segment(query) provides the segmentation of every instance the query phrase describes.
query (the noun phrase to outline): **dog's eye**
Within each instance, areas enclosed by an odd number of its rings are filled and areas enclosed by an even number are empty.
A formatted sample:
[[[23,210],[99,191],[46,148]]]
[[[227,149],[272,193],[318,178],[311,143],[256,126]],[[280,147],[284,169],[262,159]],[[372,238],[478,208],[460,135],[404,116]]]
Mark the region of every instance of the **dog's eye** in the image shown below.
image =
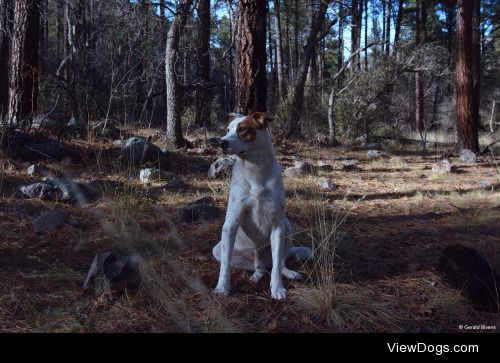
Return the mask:
[[[229,127],[227,130],[227,133],[231,132],[230,131]]]

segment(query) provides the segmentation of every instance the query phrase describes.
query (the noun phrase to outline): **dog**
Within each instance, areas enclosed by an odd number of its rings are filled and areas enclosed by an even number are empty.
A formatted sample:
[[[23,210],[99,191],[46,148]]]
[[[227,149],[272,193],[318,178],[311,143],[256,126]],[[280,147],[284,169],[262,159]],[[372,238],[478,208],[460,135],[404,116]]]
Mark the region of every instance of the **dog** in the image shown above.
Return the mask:
[[[285,215],[285,194],[283,184],[281,165],[277,161],[268,125],[272,120],[266,113],[256,112],[246,116],[234,113],[228,115],[229,126],[226,135],[220,139],[220,147],[223,153],[235,155],[236,160],[233,166],[227,212],[220,241],[213,249],[213,255],[220,263],[220,274],[214,293],[227,297],[230,290],[230,267],[254,272],[249,279],[256,283],[264,276],[267,269],[271,268],[271,279],[270,283],[271,297],[278,300],[285,299],[287,293],[282,280],[282,275],[292,280],[302,280],[302,275],[286,267],[285,260],[291,256],[297,261],[304,261],[311,257],[312,253],[311,249],[306,247],[292,247],[292,225]]]

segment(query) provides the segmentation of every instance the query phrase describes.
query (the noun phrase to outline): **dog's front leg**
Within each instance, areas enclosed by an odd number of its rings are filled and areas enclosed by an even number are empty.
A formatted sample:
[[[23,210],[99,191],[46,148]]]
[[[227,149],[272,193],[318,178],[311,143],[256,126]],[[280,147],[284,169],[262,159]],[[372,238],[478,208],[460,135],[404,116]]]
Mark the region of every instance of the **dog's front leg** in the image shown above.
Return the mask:
[[[240,226],[243,212],[242,210],[233,210],[229,207],[225,223],[223,226],[221,240],[221,245],[220,272],[217,285],[213,292],[215,294],[227,297],[229,295],[230,285],[230,262],[235,242],[237,231]]]
[[[270,285],[271,289],[271,298],[279,300],[286,298],[286,290],[283,285],[282,280],[282,272],[284,256],[284,246],[285,230],[282,224],[279,226],[272,229],[271,236],[272,267],[271,276],[271,281]]]

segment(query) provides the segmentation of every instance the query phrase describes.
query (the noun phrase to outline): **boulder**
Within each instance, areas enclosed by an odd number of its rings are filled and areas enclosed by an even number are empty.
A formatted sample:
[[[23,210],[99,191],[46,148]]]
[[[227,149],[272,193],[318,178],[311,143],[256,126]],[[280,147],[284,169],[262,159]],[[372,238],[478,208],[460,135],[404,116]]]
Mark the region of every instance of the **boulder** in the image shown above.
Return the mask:
[[[367,153],[367,158],[370,160],[374,160],[382,158],[389,158],[388,154],[386,152],[379,150],[369,150]]]
[[[188,223],[193,223],[199,221],[206,221],[216,219],[219,215],[219,209],[215,207],[213,198],[206,196],[189,203],[177,209],[177,217],[181,222]]]
[[[452,169],[452,166],[450,162],[446,159],[445,159],[435,163],[432,167],[432,172],[439,174],[446,174],[451,173]]]
[[[285,169],[283,174],[287,177],[303,177],[307,175],[315,175],[317,172],[317,167],[309,163],[304,161],[299,160],[294,162],[294,167],[290,167]]]
[[[472,151],[468,149],[462,149],[460,152],[459,156],[459,160],[464,163],[472,163],[476,162],[477,158],[475,153]]]
[[[146,163],[161,164],[167,161],[168,153],[163,151],[157,146],[151,143],[149,139],[138,137],[131,137],[125,141],[122,146],[122,154],[120,157],[120,159],[133,163],[132,164],[137,166],[142,163]]]
[[[69,219],[70,215],[69,213],[62,209],[58,208],[42,215],[37,218],[33,221],[33,228],[35,233],[40,234],[56,229],[60,227]]]

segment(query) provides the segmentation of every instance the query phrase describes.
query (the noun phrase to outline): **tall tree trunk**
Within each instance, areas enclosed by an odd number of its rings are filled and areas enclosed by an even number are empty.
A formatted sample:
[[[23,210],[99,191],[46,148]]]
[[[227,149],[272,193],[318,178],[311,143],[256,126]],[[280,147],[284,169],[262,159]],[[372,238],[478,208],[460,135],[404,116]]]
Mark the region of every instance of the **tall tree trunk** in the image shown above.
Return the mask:
[[[424,128],[424,98],[422,82],[422,76],[421,71],[417,71],[415,75],[415,127],[418,132],[422,132]],[[427,18],[427,8],[428,0],[417,0],[416,17],[416,46],[419,47],[426,42],[427,34],[426,28]]]
[[[299,71],[300,63],[299,65],[300,60],[299,55],[299,4],[298,6],[299,2],[298,0],[294,0],[294,63],[295,67],[294,74],[297,74]]]
[[[180,96],[180,83],[177,74],[177,66],[179,62],[179,45],[180,35],[184,28],[194,0],[182,0],[176,8],[176,14],[170,26],[167,37],[165,56],[165,69],[167,97],[167,140],[174,143],[179,148],[184,146],[186,141],[183,136],[182,130],[180,109],[181,111],[182,100]]]
[[[0,0],[0,123],[7,113],[8,105],[9,83],[9,78],[8,71],[9,67],[10,49],[11,25],[12,15],[13,17],[12,8],[12,0]]]
[[[338,15],[339,13],[338,22],[338,53],[337,66],[337,70],[340,70],[342,68],[344,60],[344,42],[343,38],[344,34],[344,7],[343,0],[339,0],[339,10]]]
[[[290,111],[289,122],[290,120],[290,129],[288,135],[290,137],[299,137],[301,134],[301,120],[304,97],[304,90],[308,69],[314,49],[318,41],[318,34],[322,28],[324,23],[327,9],[330,1],[322,1],[319,9],[315,14],[306,43],[304,47],[302,60],[294,86]]]
[[[402,20],[403,18],[404,0],[398,0],[398,10],[395,27],[394,43],[393,52],[394,56],[398,55],[397,54],[400,39],[401,29]]]
[[[284,77],[283,67],[283,63],[282,56],[283,58],[282,41],[282,37],[280,15],[280,0],[274,0],[275,17],[276,45],[276,66],[277,70],[278,92],[278,101],[282,100],[286,94],[286,89]]]
[[[365,55],[365,71],[369,70],[368,69],[368,46],[367,48],[368,40],[368,1],[370,0],[366,0],[364,1],[365,7],[365,24],[364,35]]]
[[[267,88],[266,61],[266,34],[267,2],[263,0],[240,0],[239,5],[239,29],[237,37],[237,83],[236,87],[237,99],[236,111],[242,114],[249,114],[257,111],[262,112],[266,111]]]
[[[40,16],[38,2],[35,0],[16,0],[14,12],[14,22],[12,35],[10,69],[8,122],[12,124],[17,124],[26,119],[31,120],[32,116],[36,114],[37,110],[38,92],[38,68],[39,22]]]
[[[359,22],[360,17],[359,14],[359,4],[358,0],[352,0],[351,15],[351,53],[355,54],[353,61],[353,70],[358,71],[360,63],[359,60],[359,54],[356,53],[358,48],[359,42],[359,33],[360,35]]]
[[[475,151],[479,151],[478,136],[478,124],[476,108],[477,106],[474,94],[474,70],[476,62],[473,58],[477,56],[475,49],[478,45],[473,43],[479,40],[479,36],[472,34],[480,29],[474,29],[475,22],[473,21],[475,9],[478,5],[479,0],[458,0],[457,25],[457,38],[456,43],[457,47],[456,62],[457,114],[457,122],[458,142],[459,148],[466,148]]]
[[[294,81],[295,77],[292,46],[291,44],[290,25],[290,8],[288,0],[284,0],[285,8],[285,32],[287,60],[288,77],[288,81],[291,83]]]
[[[359,1],[358,6],[359,6],[357,24],[357,33],[358,37],[357,42],[357,46],[356,50],[360,49],[361,45],[362,31],[362,24],[364,5],[364,0],[357,0]],[[361,53],[359,53],[357,57],[357,65],[356,65],[359,72],[361,69]]]
[[[386,12],[387,0],[382,0],[382,35],[381,50],[381,54],[383,55],[385,51],[386,37],[386,20],[385,22],[386,16]]]
[[[473,87],[473,98],[472,106],[473,118],[477,131],[481,128],[479,111],[480,107],[481,60],[481,0],[474,0],[473,3],[472,26],[472,45],[471,49],[472,53],[472,65]]]
[[[210,0],[199,0],[198,5],[198,17],[199,21],[198,26],[197,55],[197,94],[195,108],[195,123],[201,126],[210,127],[210,91],[208,87],[210,80],[210,57],[209,53],[210,41]]]
[[[386,55],[388,56],[390,53],[390,40],[391,32],[390,28],[391,24],[392,6],[392,0],[387,0],[387,5],[386,24]]]

